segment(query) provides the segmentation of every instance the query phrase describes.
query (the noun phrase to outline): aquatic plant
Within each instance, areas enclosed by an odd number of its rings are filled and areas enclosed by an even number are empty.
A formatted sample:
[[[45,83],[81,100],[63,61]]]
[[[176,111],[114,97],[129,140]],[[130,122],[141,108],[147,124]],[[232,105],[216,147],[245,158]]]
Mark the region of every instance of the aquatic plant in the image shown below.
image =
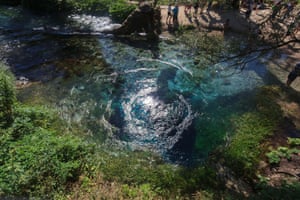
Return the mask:
[[[211,153],[218,147],[223,148],[229,144],[231,139],[232,133],[234,129],[233,119],[237,118],[241,115],[254,109],[253,99],[249,98],[249,93],[245,92],[240,94],[228,97],[220,97],[211,102],[205,107],[200,110],[204,113],[200,117],[195,120],[195,126],[196,134],[195,143],[195,147],[199,154],[206,157]],[[228,102],[232,102],[229,105]]]
[[[209,116],[198,119],[196,123],[197,124],[196,129],[197,134],[196,135],[195,143],[195,147],[198,152],[205,157],[212,151],[220,145],[225,142],[226,133],[230,130],[229,116],[226,116],[226,114],[222,115],[221,114],[217,117],[209,117]]]
[[[213,63],[218,63],[220,59],[223,55],[224,53],[227,54],[232,51],[229,45],[226,45],[226,43],[223,37],[219,35],[216,35],[204,33],[193,31],[189,31],[185,30],[181,36],[182,37],[180,37],[184,44],[185,44],[190,48],[192,52],[194,52],[196,59],[194,59],[202,62],[197,64],[199,67],[204,66],[208,66]]]
[[[237,175],[241,177],[248,178],[252,178],[254,177],[262,150],[261,143],[266,137],[271,135],[282,118],[282,114],[279,106],[277,105],[276,100],[280,91],[277,87],[270,86],[268,87],[263,87],[257,95],[257,110],[253,112],[249,112],[242,115],[237,118],[232,119],[234,123],[235,127],[234,134],[229,145],[224,154],[226,159],[225,163],[233,169]]]
[[[115,152],[111,151],[110,153],[98,152],[99,165],[98,167],[103,175],[104,179],[113,182],[118,182],[130,186],[134,186],[140,189],[147,184],[147,192],[162,196],[180,196],[194,193],[200,188],[204,188],[215,187],[217,184],[217,180],[214,171],[207,167],[186,168],[172,165],[164,162],[159,158],[148,152],[129,152],[131,151]]]

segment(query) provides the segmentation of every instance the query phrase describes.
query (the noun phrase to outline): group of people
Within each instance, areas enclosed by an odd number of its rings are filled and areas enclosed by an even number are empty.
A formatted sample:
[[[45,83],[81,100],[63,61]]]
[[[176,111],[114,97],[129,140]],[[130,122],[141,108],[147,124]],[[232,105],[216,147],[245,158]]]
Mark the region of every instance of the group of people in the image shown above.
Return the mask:
[[[179,8],[178,4],[175,4],[174,8],[173,6],[172,8],[172,4],[169,4],[167,9],[167,13],[166,24],[170,24],[169,25],[173,23],[174,25],[178,25],[179,24],[178,20]],[[191,16],[192,12],[192,6],[194,10],[193,16],[196,17],[197,17],[198,11],[201,6],[200,5],[197,0],[194,4],[190,3],[186,4],[184,10],[185,14]],[[224,32],[230,29],[230,21],[229,19],[225,19],[227,20],[223,23],[223,27],[222,27]],[[212,0],[208,0],[207,13],[211,8],[212,4]],[[201,11],[200,9],[200,14],[202,14],[203,6],[202,7]]]
[[[171,24],[173,22],[174,24],[178,23],[178,17],[179,9],[178,4],[174,4],[176,5],[172,8],[172,4],[169,4],[168,7],[168,12],[166,22],[167,24]],[[201,15],[204,7],[204,5],[201,5],[197,0],[196,2],[192,4],[193,3],[187,3],[184,10],[185,14],[190,15],[192,14],[192,7],[194,10],[193,16],[196,17],[197,17],[198,11],[199,9],[201,9],[200,12]],[[212,0],[208,0],[207,10],[208,12],[212,5]]]

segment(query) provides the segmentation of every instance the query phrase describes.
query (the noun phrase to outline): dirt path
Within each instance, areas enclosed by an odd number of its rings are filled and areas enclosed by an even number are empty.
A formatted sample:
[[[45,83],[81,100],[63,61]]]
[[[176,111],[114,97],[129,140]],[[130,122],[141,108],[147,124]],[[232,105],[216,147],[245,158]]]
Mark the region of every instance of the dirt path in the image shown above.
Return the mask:
[[[184,12],[184,6],[179,6],[179,13],[178,17],[179,21],[179,25],[192,25],[198,28],[204,28],[219,29],[223,27],[223,23],[228,19],[230,20],[230,26],[234,32],[246,32],[249,30],[250,24],[245,17],[245,9],[240,9],[239,11],[233,10],[225,10],[215,9],[208,11],[204,7],[202,15],[199,10],[197,16],[194,16],[194,8],[191,9],[191,14]],[[250,17],[250,21],[257,22],[263,19],[270,13],[270,9],[261,10],[253,11]],[[163,30],[167,31],[169,26],[166,22],[167,12],[167,6],[161,6],[162,22],[163,26]]]

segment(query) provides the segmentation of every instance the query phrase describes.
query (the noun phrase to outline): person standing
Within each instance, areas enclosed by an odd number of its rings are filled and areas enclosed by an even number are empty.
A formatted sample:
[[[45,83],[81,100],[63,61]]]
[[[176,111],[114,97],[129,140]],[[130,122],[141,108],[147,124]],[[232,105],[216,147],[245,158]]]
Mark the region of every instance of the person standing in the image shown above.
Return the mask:
[[[197,17],[199,6],[199,4],[197,0],[194,4],[194,17]]]
[[[178,24],[178,17],[179,9],[178,4],[176,4],[172,11],[173,13],[173,22],[174,24]]]
[[[247,9],[245,13],[245,16],[247,20],[249,19],[252,12],[253,2],[253,0],[248,0],[247,3]]]
[[[171,24],[172,14],[172,8],[170,3],[168,6],[167,16],[166,23],[167,24]]]
[[[300,76],[300,62],[296,64],[293,70],[289,73],[286,84],[288,85],[286,86],[290,86],[290,84],[299,76]]]
[[[184,11],[186,15],[191,15],[191,12],[192,4],[189,0],[185,5],[185,7]]]
[[[230,20],[228,17],[223,25],[223,31],[226,32],[230,29]]]
[[[206,12],[209,13],[209,11],[210,11],[212,6],[213,0],[208,0],[208,3]]]

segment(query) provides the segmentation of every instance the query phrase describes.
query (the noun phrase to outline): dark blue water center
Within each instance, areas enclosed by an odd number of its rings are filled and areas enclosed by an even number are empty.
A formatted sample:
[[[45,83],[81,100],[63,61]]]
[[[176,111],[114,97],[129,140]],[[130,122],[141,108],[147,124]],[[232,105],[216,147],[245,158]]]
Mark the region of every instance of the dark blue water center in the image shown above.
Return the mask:
[[[164,40],[154,43],[124,39],[119,39],[109,35],[88,36],[84,35],[72,35],[72,26],[59,23],[50,25],[58,28],[56,32],[38,31],[46,20],[31,21],[25,28],[18,28],[18,32],[11,30],[15,28],[14,23],[20,15],[20,10],[11,10],[14,15],[0,10],[0,17],[10,19],[11,23],[6,22],[0,33],[1,41],[1,60],[9,65],[18,77],[25,76],[29,81],[40,82],[20,91],[20,98],[24,100],[38,96],[56,107],[62,116],[71,126],[75,125],[83,128],[85,132],[93,137],[99,137],[103,141],[120,141],[128,147],[132,149],[150,150],[160,154],[166,159],[174,162],[185,163],[194,160],[202,160],[216,147],[224,142],[228,134],[228,119],[231,114],[245,111],[250,108],[252,100],[248,97],[255,92],[256,88],[263,85],[268,74],[263,65],[257,61],[249,63],[247,67],[242,71],[231,68],[225,63],[208,66],[202,66],[195,64],[194,59],[195,54],[178,41],[174,43]],[[72,16],[74,20],[81,21],[94,20],[93,27],[100,28],[108,24],[106,18]],[[64,30],[67,34],[61,34]]]

